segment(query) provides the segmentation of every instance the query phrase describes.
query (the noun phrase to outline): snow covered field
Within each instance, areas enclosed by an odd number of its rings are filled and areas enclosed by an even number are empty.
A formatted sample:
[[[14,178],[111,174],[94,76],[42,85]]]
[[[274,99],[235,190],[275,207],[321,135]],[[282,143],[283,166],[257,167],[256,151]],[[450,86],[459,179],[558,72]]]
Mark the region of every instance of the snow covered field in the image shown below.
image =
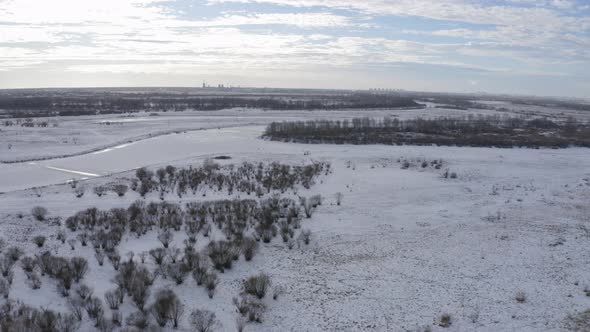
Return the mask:
[[[293,113],[257,113],[252,117],[236,118],[228,111],[227,117],[180,117],[171,126],[174,130],[233,126],[229,128],[204,130],[156,137],[105,150],[66,158],[14,164],[0,164],[0,235],[30,255],[41,252],[30,240],[41,233],[49,238],[46,245],[54,254],[69,255],[70,248],[54,239],[58,227],[34,220],[28,213],[34,205],[46,206],[50,216],[65,218],[92,205],[99,208],[126,207],[141,196],[133,191],[120,198],[111,193],[100,198],[90,192],[77,199],[69,185],[61,184],[72,178],[89,178],[81,183],[89,187],[134,176],[131,170],[143,166],[200,165],[205,159],[225,154],[233,159],[221,163],[272,161],[297,165],[315,160],[330,161],[334,170],[309,190],[300,189],[298,195],[320,194],[326,199],[311,219],[303,219],[302,226],[312,231],[312,244],[288,250],[279,237],[264,245],[250,263],[241,258],[232,269],[223,273],[213,300],[189,277],[182,286],[174,286],[171,280],[158,280],[153,288],[168,286],[174,289],[188,309],[205,308],[215,312],[224,331],[234,331],[236,312],[231,300],[240,292],[242,279],[262,271],[270,275],[274,284],[284,286],[286,291],[279,299],[264,298],[268,308],[261,323],[249,323],[245,331],[423,331],[428,328],[437,331],[560,331],[567,316],[590,308],[590,298],[584,291],[590,288],[590,205],[590,152],[581,148],[553,150],[394,146],[307,145],[272,142],[259,139],[266,122],[300,117]],[[39,146],[25,133],[21,147],[12,155],[2,154],[2,160],[75,153],[146,134],[143,123],[125,130],[97,131],[81,145],[59,147],[55,141]],[[37,306],[67,311],[66,300],[57,293],[54,281],[45,276],[41,288],[33,291],[25,282],[25,275],[17,263],[10,297]],[[112,287],[115,272],[108,262],[100,268],[90,247],[75,252],[88,259],[91,268],[84,280],[99,298]],[[139,239],[127,235],[118,249],[122,255],[156,247],[155,232]],[[65,129],[93,132],[83,125],[97,122],[95,118],[77,119],[52,130]],[[415,110],[398,112],[400,117],[438,112],[463,114],[467,111]],[[354,112],[308,112],[311,117],[354,116]],[[169,202],[228,197],[210,193],[206,198],[167,196]],[[421,167],[422,161],[443,160],[444,168]],[[448,329],[437,325],[442,314],[452,317]],[[125,315],[135,310],[132,302],[125,302],[120,311]],[[455,180],[441,176],[446,169],[457,174]],[[183,235],[176,234],[173,245],[182,247]],[[336,205],[335,193],[343,193],[342,205]],[[158,121],[158,125],[149,130],[163,130],[165,121]],[[190,331],[185,317],[179,330]],[[392,111],[372,111],[370,115],[381,116]],[[159,200],[157,193],[150,193],[146,200]],[[526,297],[522,303],[516,300],[519,291]],[[86,322],[81,330],[92,330],[90,322]],[[408,161],[411,166],[403,170],[403,162]],[[199,247],[207,240],[200,236]]]

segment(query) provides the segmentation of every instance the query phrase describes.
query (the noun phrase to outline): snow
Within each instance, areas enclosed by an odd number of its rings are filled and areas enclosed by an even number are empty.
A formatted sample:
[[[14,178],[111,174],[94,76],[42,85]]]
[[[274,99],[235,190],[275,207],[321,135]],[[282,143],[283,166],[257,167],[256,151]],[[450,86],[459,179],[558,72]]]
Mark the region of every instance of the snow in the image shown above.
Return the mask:
[[[61,255],[72,255],[69,246],[59,244],[54,235],[58,227],[32,220],[28,214],[32,206],[41,205],[50,210],[50,216],[65,218],[92,205],[102,209],[127,206],[140,196],[132,191],[121,199],[112,193],[100,198],[88,191],[82,198],[76,198],[68,185],[58,185],[78,175],[45,167],[102,175],[81,182],[88,187],[133,176],[131,169],[142,166],[195,165],[214,155],[229,155],[233,159],[222,163],[239,163],[243,161],[277,161],[294,164],[317,160],[331,161],[334,171],[308,190],[299,189],[299,195],[321,194],[326,198],[311,219],[304,219],[303,227],[312,230],[312,244],[288,250],[279,237],[264,245],[251,262],[240,261],[230,270],[220,275],[221,282],[213,299],[189,277],[182,286],[174,286],[171,280],[158,280],[151,290],[171,286],[187,306],[186,313],[195,308],[205,308],[216,313],[224,331],[234,330],[236,313],[231,301],[240,291],[241,280],[259,272],[269,273],[274,283],[284,286],[287,292],[277,300],[265,299],[268,308],[262,324],[249,323],[246,331],[384,331],[415,330],[429,326],[435,331],[559,331],[566,315],[590,308],[590,299],[583,291],[590,283],[589,237],[580,228],[590,222],[590,154],[587,149],[513,149],[395,146],[309,145],[272,142],[258,139],[264,127],[258,125],[206,130],[155,137],[98,153],[37,162],[0,165],[0,212],[1,237],[31,254],[39,251],[29,239],[42,233],[49,237],[47,245]],[[44,276],[41,290],[32,290],[25,284],[23,271],[17,265],[10,297],[57,310],[65,310],[67,302],[55,292],[55,283]],[[84,280],[100,296],[115,285],[110,282],[115,273],[107,258],[103,267],[98,267],[91,248],[79,248],[74,253],[89,259],[90,271]],[[159,246],[154,232],[140,238],[127,236],[119,247],[123,260],[127,251],[139,252]],[[421,168],[419,160],[443,159],[444,169]],[[445,313],[452,315],[452,325],[447,329],[437,326],[438,318]],[[204,198],[199,194],[181,200],[226,198],[222,193],[210,193]],[[125,316],[136,309],[127,299],[121,310]],[[458,179],[445,179],[441,175],[446,168],[458,174]],[[402,170],[398,160],[410,160],[415,166]],[[526,293],[526,303],[517,303],[515,298],[519,291]],[[33,190],[22,189],[44,185],[39,198]],[[343,192],[342,206],[336,205],[334,195]],[[180,247],[183,236],[177,232],[173,245]],[[197,246],[204,246],[207,240],[200,235]],[[179,331],[190,331],[185,319]],[[158,200],[157,194],[151,193],[147,199]],[[166,199],[175,202],[178,198],[171,195]],[[20,212],[26,214],[21,220],[16,215]]]

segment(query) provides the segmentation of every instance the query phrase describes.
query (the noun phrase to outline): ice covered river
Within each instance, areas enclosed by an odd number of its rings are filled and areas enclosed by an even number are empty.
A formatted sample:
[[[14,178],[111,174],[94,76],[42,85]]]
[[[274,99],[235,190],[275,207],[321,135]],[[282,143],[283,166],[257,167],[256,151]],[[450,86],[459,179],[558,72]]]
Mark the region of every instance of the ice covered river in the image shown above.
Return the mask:
[[[91,153],[78,156],[41,161],[10,164],[0,164],[0,192],[5,192],[65,182],[73,178],[85,178],[106,175],[130,170],[144,166],[178,162],[192,158],[201,157],[206,158],[221,154],[232,154],[248,152],[255,152],[256,144],[252,144],[262,133],[265,127],[259,126],[229,128],[195,131],[156,137],[122,145]]]

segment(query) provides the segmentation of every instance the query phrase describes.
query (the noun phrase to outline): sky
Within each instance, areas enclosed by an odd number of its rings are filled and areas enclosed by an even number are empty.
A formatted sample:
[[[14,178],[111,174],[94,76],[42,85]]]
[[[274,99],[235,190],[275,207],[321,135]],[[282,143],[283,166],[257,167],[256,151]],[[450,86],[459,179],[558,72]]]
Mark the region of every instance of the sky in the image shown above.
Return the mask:
[[[590,97],[590,0],[211,0],[194,1],[122,0],[0,0],[0,88],[139,86],[199,86],[203,83],[263,87],[358,89],[383,88],[425,91],[478,92],[583,97]]]

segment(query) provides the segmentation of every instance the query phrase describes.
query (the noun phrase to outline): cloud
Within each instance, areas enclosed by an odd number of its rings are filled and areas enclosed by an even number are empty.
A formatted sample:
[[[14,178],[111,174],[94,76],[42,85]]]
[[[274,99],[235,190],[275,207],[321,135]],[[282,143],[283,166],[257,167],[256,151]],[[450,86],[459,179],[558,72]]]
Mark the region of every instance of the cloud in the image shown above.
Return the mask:
[[[49,1],[27,0],[0,0],[0,70],[17,72],[24,68],[54,68],[71,73],[134,73],[184,75],[191,73],[213,72],[246,76],[273,69],[313,72],[322,67],[342,70],[397,66],[401,64],[433,66],[485,73],[549,73],[579,74],[579,66],[590,64],[590,18],[579,1],[563,0],[505,0],[501,1],[453,0],[207,0],[206,15],[181,9],[179,2],[154,0],[55,0]]]

